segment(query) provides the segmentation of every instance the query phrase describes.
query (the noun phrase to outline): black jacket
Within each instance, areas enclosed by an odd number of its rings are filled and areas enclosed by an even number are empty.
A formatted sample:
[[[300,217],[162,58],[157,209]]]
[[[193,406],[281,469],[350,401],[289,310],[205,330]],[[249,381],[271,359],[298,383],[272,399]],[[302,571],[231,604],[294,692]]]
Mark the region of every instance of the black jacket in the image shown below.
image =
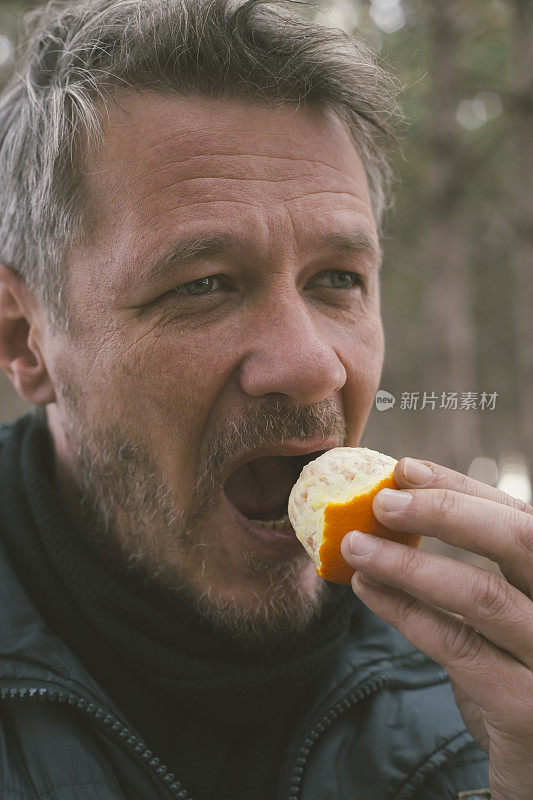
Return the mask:
[[[394,629],[367,610],[363,634],[353,638],[350,647],[335,658],[311,707],[295,720],[275,800],[456,800],[460,792],[479,789],[479,797],[488,797],[488,759],[473,741],[459,714],[444,669],[417,650]],[[0,543],[0,795],[3,800],[145,800],[180,798],[194,800],[193,790],[180,784],[180,776],[173,776],[143,742],[142,738],[64,644],[49,630],[19,581]]]

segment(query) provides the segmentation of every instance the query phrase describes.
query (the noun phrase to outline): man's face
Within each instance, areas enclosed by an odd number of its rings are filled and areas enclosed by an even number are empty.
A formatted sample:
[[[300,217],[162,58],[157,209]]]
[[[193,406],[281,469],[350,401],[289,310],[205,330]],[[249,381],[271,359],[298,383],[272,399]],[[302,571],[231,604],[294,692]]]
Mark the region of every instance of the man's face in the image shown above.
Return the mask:
[[[101,549],[112,551],[112,558],[164,588],[183,591],[207,617],[222,625],[255,634],[301,629],[320,611],[325,585],[294,535],[276,532],[247,521],[279,518],[286,510],[288,494],[302,464],[300,456],[342,444],[358,445],[379,381],[384,351],[378,292],[378,243],[363,166],[345,126],[331,114],[287,104],[275,110],[232,100],[180,98],[131,93],[111,107],[102,150],[86,169],[93,219],[89,241],[74,248],[69,265],[68,298],[73,323],[70,335],[49,334],[45,354],[58,399],[50,414],[60,476],[75,475],[84,512],[96,517]]]

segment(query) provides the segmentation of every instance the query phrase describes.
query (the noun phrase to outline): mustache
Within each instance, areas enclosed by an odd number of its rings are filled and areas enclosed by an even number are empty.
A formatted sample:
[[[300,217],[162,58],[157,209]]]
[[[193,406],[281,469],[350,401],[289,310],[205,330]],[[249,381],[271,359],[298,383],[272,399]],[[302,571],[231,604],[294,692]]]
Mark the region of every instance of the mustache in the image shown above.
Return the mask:
[[[221,477],[228,462],[241,453],[258,447],[282,445],[285,441],[296,438],[304,441],[308,439],[337,437],[340,447],[346,440],[346,425],[343,417],[334,401],[330,398],[312,405],[289,405],[284,401],[268,399],[249,407],[237,417],[227,417],[218,428],[211,442],[204,463],[204,469],[195,487],[205,495],[209,488],[213,491],[220,485]]]

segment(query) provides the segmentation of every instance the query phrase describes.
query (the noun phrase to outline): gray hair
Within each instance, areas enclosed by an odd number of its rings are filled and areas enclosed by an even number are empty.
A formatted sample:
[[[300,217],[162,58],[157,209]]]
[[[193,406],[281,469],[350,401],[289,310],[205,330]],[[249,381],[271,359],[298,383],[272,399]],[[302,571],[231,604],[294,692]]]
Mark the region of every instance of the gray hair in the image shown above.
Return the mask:
[[[68,2],[53,1],[26,16],[26,31],[17,70],[0,98],[0,260],[18,274],[41,297],[53,320],[67,326],[66,273],[71,245],[87,236],[89,202],[82,177],[83,156],[102,145],[102,116],[107,100],[125,89],[150,90],[166,95],[226,97],[276,104],[290,101],[330,109],[347,124],[365,166],[375,220],[379,228],[391,181],[387,152],[394,139],[397,82],[379,66],[369,48],[341,30],[323,27],[295,14],[292,9],[313,7],[295,0],[75,0]]]

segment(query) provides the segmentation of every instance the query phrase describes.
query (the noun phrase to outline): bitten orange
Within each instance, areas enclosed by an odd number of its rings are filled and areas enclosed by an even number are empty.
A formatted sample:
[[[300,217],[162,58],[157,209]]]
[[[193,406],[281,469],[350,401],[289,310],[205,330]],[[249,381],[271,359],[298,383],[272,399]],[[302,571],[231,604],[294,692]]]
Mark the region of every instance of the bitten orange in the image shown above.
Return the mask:
[[[393,531],[381,524],[373,514],[372,501],[377,492],[384,488],[398,488],[392,476],[396,460],[384,454],[365,448],[353,448],[343,447],[330,450],[305,466],[290,495],[288,508],[289,518],[298,538],[315,562],[318,574],[329,582],[349,585],[355,569],[344,560],[339,545],[348,531],[356,530],[416,547],[420,544],[421,536]]]

